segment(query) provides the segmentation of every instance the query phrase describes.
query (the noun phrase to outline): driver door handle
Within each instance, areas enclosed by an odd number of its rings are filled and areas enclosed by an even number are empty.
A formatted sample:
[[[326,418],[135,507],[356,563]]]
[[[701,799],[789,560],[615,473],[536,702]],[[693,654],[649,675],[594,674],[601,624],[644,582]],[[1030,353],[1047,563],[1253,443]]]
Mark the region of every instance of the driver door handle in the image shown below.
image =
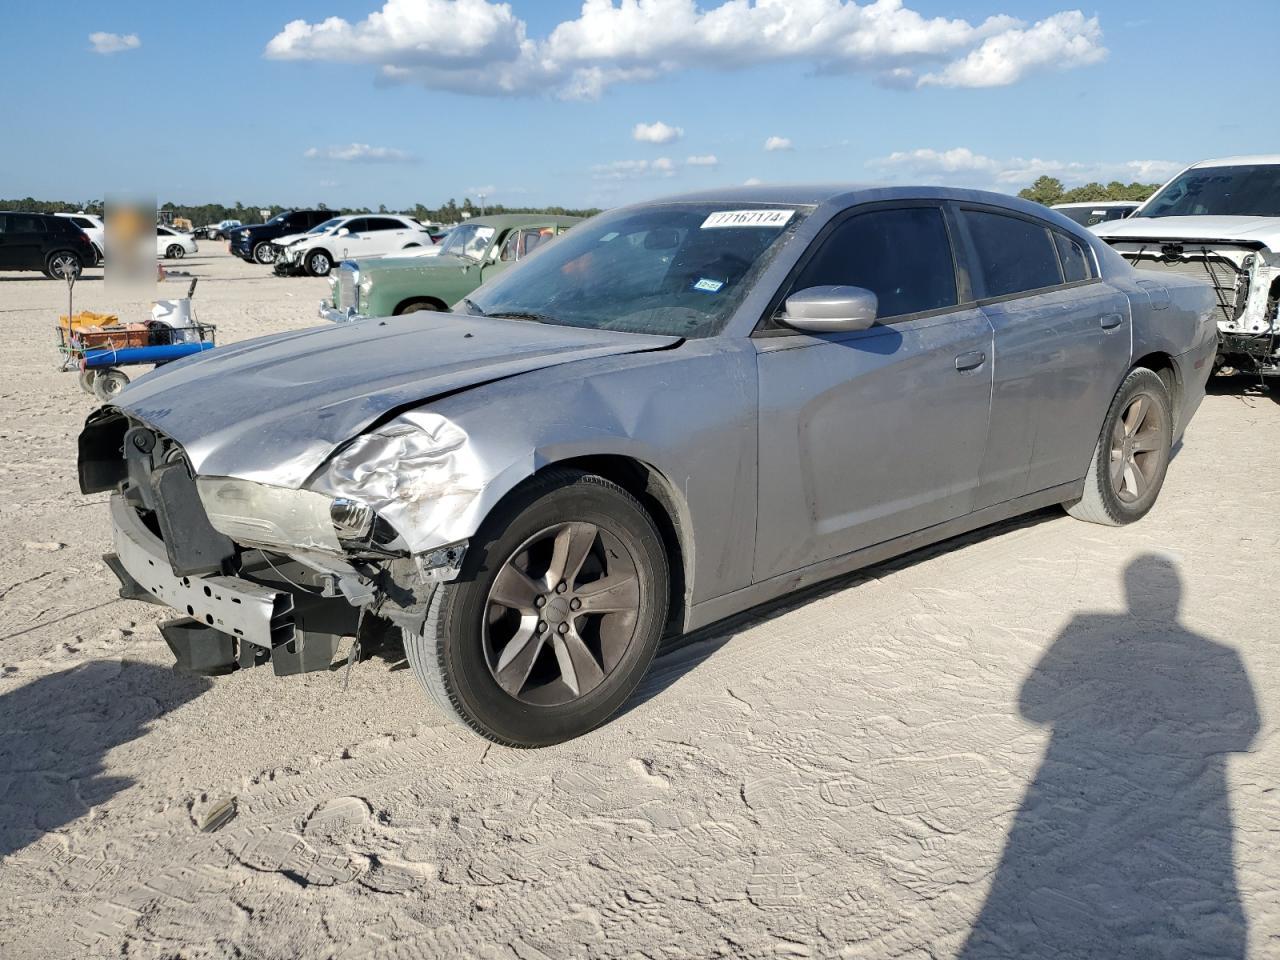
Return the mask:
[[[1118,313],[1103,314],[1099,321],[1101,327],[1105,330],[1113,329],[1121,325],[1123,321],[1123,316]]]
[[[955,366],[957,371],[961,372],[965,372],[976,369],[982,365],[986,359],[986,354],[980,350],[962,354],[955,358]]]

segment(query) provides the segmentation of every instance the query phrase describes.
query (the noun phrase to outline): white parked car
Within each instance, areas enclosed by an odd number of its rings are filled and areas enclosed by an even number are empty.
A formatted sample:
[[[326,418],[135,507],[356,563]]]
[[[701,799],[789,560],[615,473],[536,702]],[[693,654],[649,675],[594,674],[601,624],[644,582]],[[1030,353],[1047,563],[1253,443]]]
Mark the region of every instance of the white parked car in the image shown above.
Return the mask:
[[[1052,208],[1078,224],[1090,227],[1100,223],[1126,218],[1142,205],[1140,201],[1112,200],[1103,201],[1073,202],[1054,204]]]
[[[1222,373],[1239,372],[1263,377],[1280,394],[1280,322],[1277,318],[1277,305],[1280,301],[1280,155],[1263,155],[1200,161],[1175,176],[1129,217],[1090,227],[1133,265],[1147,271],[1193,276],[1212,284],[1217,296],[1216,320],[1220,338],[1215,364]]]
[[[193,236],[159,224],[156,228],[156,241],[157,257],[171,259],[180,259],[187,255],[198,253],[198,246]]]
[[[326,220],[305,231],[286,234],[270,242],[276,248],[275,255],[275,263],[280,264],[288,261],[289,249],[296,243],[313,240],[318,237],[335,231],[349,221],[357,219],[355,215],[342,215]]]
[[[105,255],[105,224],[100,216],[82,213],[59,213],[55,216],[68,218],[88,236],[93,244],[98,262],[103,262]]]
[[[282,258],[277,257],[279,272],[326,276],[337,262],[347,259],[363,259],[434,246],[428,227],[413,218],[394,215],[356,215],[336,219],[342,221],[319,234],[306,233],[288,245]]]

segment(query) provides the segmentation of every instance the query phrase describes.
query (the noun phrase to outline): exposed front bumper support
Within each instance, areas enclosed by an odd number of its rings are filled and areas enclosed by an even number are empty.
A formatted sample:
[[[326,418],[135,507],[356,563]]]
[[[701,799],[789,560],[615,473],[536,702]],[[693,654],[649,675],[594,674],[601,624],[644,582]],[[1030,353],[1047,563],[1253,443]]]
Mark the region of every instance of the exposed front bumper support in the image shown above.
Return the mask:
[[[148,529],[122,496],[114,495],[110,505],[116,559],[134,582],[163,603],[214,629],[269,650],[295,640],[294,601],[291,593],[272,589],[237,578],[221,576],[181,577],[173,573],[163,543]]]
[[[355,312],[354,307],[349,307],[344,310],[334,308],[329,300],[322,300],[319,305],[318,314],[322,319],[336,323],[348,323],[368,318]]]

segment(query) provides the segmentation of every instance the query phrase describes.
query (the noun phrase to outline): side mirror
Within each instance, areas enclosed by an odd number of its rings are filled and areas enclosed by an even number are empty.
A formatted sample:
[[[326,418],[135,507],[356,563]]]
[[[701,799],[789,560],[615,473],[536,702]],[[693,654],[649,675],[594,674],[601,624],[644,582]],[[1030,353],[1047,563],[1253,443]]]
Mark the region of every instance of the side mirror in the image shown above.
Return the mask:
[[[827,333],[865,330],[875,323],[879,298],[871,291],[857,286],[815,286],[793,293],[786,301],[781,321],[796,329],[813,333]]]
[[[346,227],[341,227],[337,232],[337,236],[344,237],[350,235],[350,230]]]

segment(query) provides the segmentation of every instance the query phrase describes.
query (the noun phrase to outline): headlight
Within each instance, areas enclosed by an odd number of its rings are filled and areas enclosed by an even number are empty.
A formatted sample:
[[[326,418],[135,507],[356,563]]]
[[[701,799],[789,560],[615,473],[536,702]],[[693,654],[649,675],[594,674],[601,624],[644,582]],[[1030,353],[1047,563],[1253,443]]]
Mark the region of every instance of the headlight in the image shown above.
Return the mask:
[[[210,523],[218,531],[240,543],[280,548],[341,552],[342,546],[335,522],[333,498],[308,490],[296,490],[233,478],[197,477],[197,489]],[[368,524],[372,527],[372,510]]]
[[[242,230],[239,235],[241,239],[248,239],[251,233],[247,230]]]

